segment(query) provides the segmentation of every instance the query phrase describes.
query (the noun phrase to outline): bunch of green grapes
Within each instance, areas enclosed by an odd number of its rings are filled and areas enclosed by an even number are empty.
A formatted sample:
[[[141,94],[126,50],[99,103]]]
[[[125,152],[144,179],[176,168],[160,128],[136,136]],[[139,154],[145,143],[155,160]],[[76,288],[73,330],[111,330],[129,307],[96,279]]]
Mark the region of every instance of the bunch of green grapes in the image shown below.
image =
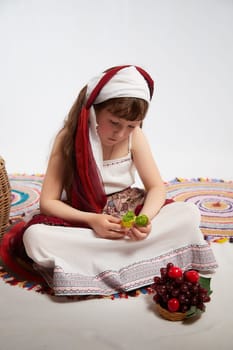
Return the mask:
[[[133,211],[128,211],[124,216],[123,214],[122,221],[122,226],[127,228],[131,228],[134,224],[141,227],[146,226],[147,226],[148,222],[149,222],[149,218],[144,214],[137,216],[135,215]]]

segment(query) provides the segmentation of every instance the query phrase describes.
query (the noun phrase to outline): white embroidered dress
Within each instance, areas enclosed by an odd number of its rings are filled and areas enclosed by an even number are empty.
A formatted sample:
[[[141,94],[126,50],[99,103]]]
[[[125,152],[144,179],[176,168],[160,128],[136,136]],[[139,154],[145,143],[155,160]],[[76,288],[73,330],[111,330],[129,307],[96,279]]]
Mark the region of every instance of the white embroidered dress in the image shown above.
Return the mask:
[[[153,277],[159,274],[160,268],[166,266],[167,262],[172,262],[184,269],[193,268],[202,271],[213,271],[217,265],[210,246],[204,239],[199,227],[200,215],[198,208],[192,203],[177,202],[164,206],[152,221],[152,231],[146,240],[140,241],[133,241],[126,239],[112,240],[97,238],[92,229],[55,226],[50,226],[43,224],[36,224],[31,226],[25,231],[23,239],[26,251],[34,262],[35,269],[41,273],[56,295],[110,295],[122,291],[130,291],[153,283]],[[103,162],[96,133],[96,127],[95,123],[89,127],[93,151],[105,183],[105,189],[107,194],[120,191],[132,184],[134,180],[134,167],[129,154],[121,159]],[[121,176],[122,171],[121,167],[128,167],[131,171],[127,177]]]

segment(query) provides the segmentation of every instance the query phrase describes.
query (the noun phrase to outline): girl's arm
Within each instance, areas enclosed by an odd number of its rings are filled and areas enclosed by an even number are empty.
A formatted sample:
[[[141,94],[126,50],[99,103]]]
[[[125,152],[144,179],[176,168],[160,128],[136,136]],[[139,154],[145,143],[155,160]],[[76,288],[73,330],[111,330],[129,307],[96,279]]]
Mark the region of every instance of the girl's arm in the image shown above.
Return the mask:
[[[46,215],[58,217],[70,222],[76,223],[83,223],[93,228],[93,229],[98,236],[112,239],[121,238],[126,233],[121,229],[120,219],[114,217],[109,215],[91,213],[78,210],[63,202],[61,199],[63,188],[64,179],[66,175],[66,170],[64,166],[62,147],[61,145],[65,130],[62,130],[56,138],[52,150],[42,188],[40,199],[40,212]]]
[[[57,136],[54,143],[49,160],[47,169],[43,183],[40,199],[40,209],[43,214],[63,218],[63,219],[74,223],[79,221],[86,222],[86,213],[83,213],[70,206],[62,201],[61,200],[61,195],[62,195],[64,179],[66,175],[63,158],[63,153],[61,148],[62,140],[64,136],[65,131],[63,129]]]
[[[141,128],[137,127],[133,132],[132,145],[132,153],[134,162],[139,175],[142,181],[144,186],[147,193],[145,201],[142,209],[141,210],[141,214],[143,213],[147,215],[150,220],[154,218],[161,208],[165,201],[166,196],[166,192],[164,183],[162,179],[157,166],[153,157],[150,147],[146,138]]]

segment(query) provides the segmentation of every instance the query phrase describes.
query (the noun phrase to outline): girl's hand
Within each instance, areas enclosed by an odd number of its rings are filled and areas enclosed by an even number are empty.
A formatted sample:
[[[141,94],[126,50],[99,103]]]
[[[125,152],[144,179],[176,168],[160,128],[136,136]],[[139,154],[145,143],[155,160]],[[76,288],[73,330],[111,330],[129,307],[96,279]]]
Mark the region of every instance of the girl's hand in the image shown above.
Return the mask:
[[[142,240],[147,238],[151,231],[152,227],[151,222],[150,222],[146,225],[148,226],[137,226],[135,223],[133,226],[129,231],[128,229],[127,236],[132,240]]]
[[[112,215],[102,214],[93,214],[91,219],[89,223],[92,228],[98,237],[102,238],[111,239],[119,239],[124,238],[127,232],[127,230],[121,226],[121,219],[113,216]]]

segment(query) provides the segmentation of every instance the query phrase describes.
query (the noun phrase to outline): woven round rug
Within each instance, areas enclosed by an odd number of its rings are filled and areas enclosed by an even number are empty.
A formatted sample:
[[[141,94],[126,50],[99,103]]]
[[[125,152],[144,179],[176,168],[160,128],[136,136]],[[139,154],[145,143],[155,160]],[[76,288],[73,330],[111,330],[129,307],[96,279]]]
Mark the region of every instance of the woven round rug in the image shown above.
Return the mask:
[[[38,208],[40,195],[42,184],[44,177],[43,175],[31,175],[33,176],[25,175],[10,175],[9,177],[11,188],[11,207],[10,216],[11,218],[19,216],[24,216],[31,213]]]
[[[206,239],[214,239],[218,237],[222,238],[233,239],[233,181],[226,181],[219,179],[207,179],[203,178],[191,179],[176,178],[167,183],[167,197],[176,201],[182,201],[193,202],[199,208],[201,215],[201,223],[200,227]],[[11,219],[28,215],[39,207],[39,199],[44,175],[16,175],[18,174],[9,176],[11,187],[12,201],[10,215]]]
[[[200,227],[206,239],[212,239],[217,237],[228,238],[233,238],[233,181],[216,180],[212,179],[210,180],[201,178],[197,179],[188,180],[176,178],[176,179],[167,183],[167,187],[168,197],[178,201],[192,202],[198,207],[201,213],[201,223]]]
[[[177,178],[166,183],[167,193],[167,198],[179,201],[192,202],[200,209],[201,217],[201,222],[200,227],[206,239],[210,241],[222,243],[226,241],[233,242],[233,181],[229,181],[199,178],[186,180],[187,179]],[[12,200],[10,216],[10,225],[0,245],[0,278],[7,283],[38,292],[53,295],[52,291],[48,286],[44,284],[42,278],[37,274],[29,263],[26,263],[16,257],[11,251],[11,240],[14,235],[14,230],[18,231],[18,227],[24,224],[23,217],[32,214],[39,206],[39,199],[44,175],[10,175],[9,177],[11,188]],[[129,293],[120,293],[104,298],[126,298],[143,294],[150,294],[152,291],[150,287],[146,287]],[[85,299],[85,297],[71,297],[77,300]]]
[[[206,239],[210,239],[218,237],[224,238],[233,239],[233,181],[226,181],[219,179],[206,179],[202,178],[192,179],[175,178],[167,183],[167,197],[176,201],[192,202],[199,208],[201,215],[201,223],[200,227]],[[10,216],[13,219],[18,216],[22,217],[32,213],[39,207],[39,199],[44,175],[10,175],[9,177],[11,186],[12,202]]]

